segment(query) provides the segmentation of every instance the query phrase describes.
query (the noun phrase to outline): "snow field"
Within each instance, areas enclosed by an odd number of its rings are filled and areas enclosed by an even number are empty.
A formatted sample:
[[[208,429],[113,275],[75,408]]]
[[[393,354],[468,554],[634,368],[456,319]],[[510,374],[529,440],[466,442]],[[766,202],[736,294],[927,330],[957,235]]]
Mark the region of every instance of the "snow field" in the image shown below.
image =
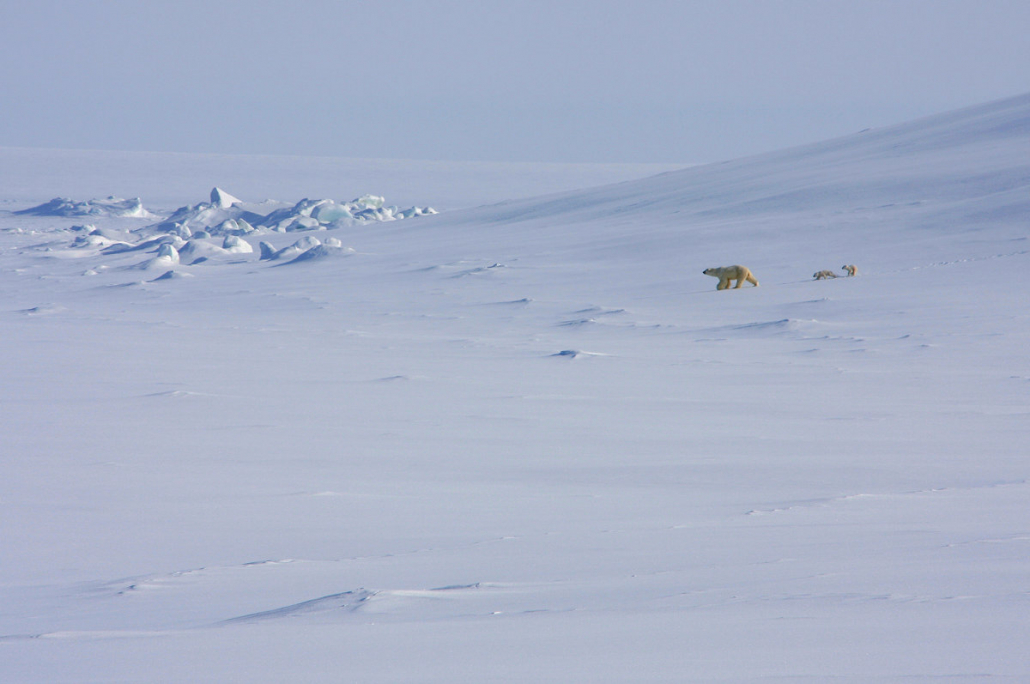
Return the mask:
[[[72,219],[0,215],[0,286],[10,295],[0,316],[5,456],[0,488],[5,562],[0,567],[0,671],[5,681],[505,681],[582,682],[1020,681],[1028,676],[1027,433],[1028,253],[1024,206],[1030,98],[1017,99],[815,146],[599,188],[406,220],[318,232],[319,248],[331,237],[354,252],[280,268],[260,248],[184,265],[172,270],[193,277],[163,280],[133,270],[173,242],[105,255],[99,243],[78,248]],[[718,293],[701,269],[733,263],[749,265],[762,286]],[[98,216],[95,226],[112,241],[144,225],[140,219]],[[857,263],[855,277],[813,282],[812,271]],[[296,235],[266,234],[272,253],[292,246]]]

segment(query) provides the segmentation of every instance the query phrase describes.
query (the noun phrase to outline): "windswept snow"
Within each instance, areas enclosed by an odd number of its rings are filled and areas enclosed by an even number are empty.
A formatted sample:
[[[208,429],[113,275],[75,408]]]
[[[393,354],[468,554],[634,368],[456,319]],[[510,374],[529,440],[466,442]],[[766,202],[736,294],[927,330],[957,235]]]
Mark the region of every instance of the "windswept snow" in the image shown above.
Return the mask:
[[[824,143],[611,185],[402,220],[385,220],[380,197],[254,205],[223,192],[155,220],[0,213],[1,416],[0,681],[59,681],[448,682],[1017,682],[1029,679],[1030,475],[1025,446],[1030,416],[1030,233],[1030,95]],[[736,263],[750,267],[762,286],[717,292],[702,269]],[[813,281],[812,272],[856,263],[859,276]],[[40,176],[32,196],[68,193]],[[18,211],[35,200],[13,195],[4,206]]]

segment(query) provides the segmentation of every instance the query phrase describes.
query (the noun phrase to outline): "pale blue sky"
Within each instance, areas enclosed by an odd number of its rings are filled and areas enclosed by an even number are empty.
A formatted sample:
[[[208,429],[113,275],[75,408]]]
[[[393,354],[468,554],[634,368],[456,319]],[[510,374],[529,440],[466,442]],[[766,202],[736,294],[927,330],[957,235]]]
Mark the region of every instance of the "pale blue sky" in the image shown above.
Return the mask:
[[[1025,0],[764,0],[713,1],[629,0],[226,1],[222,0],[0,0],[0,146],[477,160],[687,162],[713,161],[818,140],[1030,91],[1030,3]]]

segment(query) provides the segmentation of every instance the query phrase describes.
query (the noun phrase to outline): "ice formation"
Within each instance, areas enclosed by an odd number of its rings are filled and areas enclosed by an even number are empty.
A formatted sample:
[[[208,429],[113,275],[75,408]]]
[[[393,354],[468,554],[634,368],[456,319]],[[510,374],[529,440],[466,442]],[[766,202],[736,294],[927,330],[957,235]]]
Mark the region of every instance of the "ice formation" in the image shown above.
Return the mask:
[[[13,213],[20,215],[51,216],[66,217],[89,216],[99,216],[137,218],[152,218],[156,216],[144,209],[140,198],[128,199],[117,198],[112,196],[105,199],[96,199],[85,201],[77,201],[66,198],[55,198],[43,204]]]
[[[201,229],[211,235],[245,235],[255,232],[275,232],[316,231],[383,221],[397,220],[438,213],[430,207],[411,207],[403,209],[385,204],[385,198],[374,195],[364,195],[348,202],[340,202],[330,199],[302,199],[291,207],[282,207],[264,215],[246,208],[246,203],[216,187],[212,190],[210,202],[181,207],[166,219],[147,228],[159,232],[178,233],[185,237]]]
[[[364,195],[349,202],[337,202],[331,199],[304,199],[291,206],[283,206],[266,214],[253,211],[247,203],[215,186],[210,193],[210,201],[181,207],[156,223],[130,230],[97,229],[94,225],[75,226],[70,229],[79,233],[69,246],[76,250],[95,250],[99,255],[110,256],[145,251],[156,255],[131,267],[141,269],[174,268],[182,264],[194,265],[217,259],[247,257],[255,252],[255,246],[246,238],[279,233],[322,231],[383,221],[391,221],[438,213],[430,207],[412,207],[405,209],[387,205],[383,196]],[[111,217],[156,218],[143,209],[140,200],[120,200],[112,197],[107,200],[76,201],[60,198],[17,213],[44,216],[69,216],[92,215]],[[266,241],[259,241],[259,261],[311,260],[327,256],[353,254],[354,250],[335,238],[318,239],[308,235],[281,249]]]
[[[211,190],[211,204],[223,209],[228,209],[237,204],[242,204],[242,201],[219,188],[216,187]]]

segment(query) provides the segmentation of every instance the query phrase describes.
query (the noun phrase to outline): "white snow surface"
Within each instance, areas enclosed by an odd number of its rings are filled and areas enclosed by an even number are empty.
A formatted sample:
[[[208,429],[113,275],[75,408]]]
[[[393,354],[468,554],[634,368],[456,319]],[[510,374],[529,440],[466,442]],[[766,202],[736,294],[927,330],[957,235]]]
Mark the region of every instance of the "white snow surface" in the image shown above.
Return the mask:
[[[141,234],[139,219],[100,215],[84,228],[69,218],[13,214],[59,192],[45,173],[19,182],[30,191],[5,197],[0,220],[0,444],[0,682],[1030,682],[1030,297],[1030,95],[822,143],[600,187],[379,224],[342,226],[314,237],[274,235],[232,240]],[[739,263],[750,267],[762,285],[718,292],[703,268]],[[858,276],[815,281],[810,273],[856,263]],[[475,173],[454,193],[479,193]],[[131,191],[143,197],[164,192],[156,185]],[[0,150],[4,165],[27,157]],[[193,187],[164,208],[194,199]],[[198,156],[190,178],[211,159]]]

